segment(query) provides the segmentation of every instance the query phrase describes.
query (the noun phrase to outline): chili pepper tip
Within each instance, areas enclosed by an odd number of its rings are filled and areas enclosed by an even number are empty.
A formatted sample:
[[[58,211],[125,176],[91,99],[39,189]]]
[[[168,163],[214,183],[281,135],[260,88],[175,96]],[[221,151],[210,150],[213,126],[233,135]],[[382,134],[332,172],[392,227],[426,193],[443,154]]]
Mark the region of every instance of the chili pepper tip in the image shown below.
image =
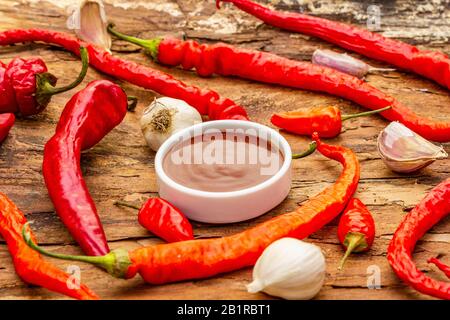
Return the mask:
[[[321,142],[318,132],[313,132],[312,137],[312,138],[317,144],[318,145],[322,144],[321,143]]]
[[[427,260],[428,263],[433,264],[440,270],[449,278],[450,278],[450,267],[439,260],[439,255],[436,257],[432,257]]]

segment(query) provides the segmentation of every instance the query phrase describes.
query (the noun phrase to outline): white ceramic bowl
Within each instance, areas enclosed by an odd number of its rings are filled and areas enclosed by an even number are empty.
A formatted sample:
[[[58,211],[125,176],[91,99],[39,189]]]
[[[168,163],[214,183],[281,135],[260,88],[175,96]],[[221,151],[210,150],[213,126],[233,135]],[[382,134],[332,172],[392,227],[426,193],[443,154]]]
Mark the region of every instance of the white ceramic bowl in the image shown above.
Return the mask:
[[[160,197],[175,205],[190,219],[197,221],[209,223],[230,223],[242,221],[254,218],[267,212],[283,201],[289,193],[291,185],[291,150],[287,141],[276,131],[266,126],[254,122],[235,120],[219,120],[201,123],[185,129],[175,134],[165,141],[158,151],[155,158],[155,167]],[[261,138],[268,140],[269,136],[272,143],[276,143],[284,157],[284,161],[278,171],[268,179],[259,184],[252,187],[236,191],[222,192],[211,192],[193,189],[182,185],[171,179],[163,170],[163,159],[174,145],[184,140],[201,134],[209,129],[215,129],[223,131],[227,129],[247,129],[252,130]]]

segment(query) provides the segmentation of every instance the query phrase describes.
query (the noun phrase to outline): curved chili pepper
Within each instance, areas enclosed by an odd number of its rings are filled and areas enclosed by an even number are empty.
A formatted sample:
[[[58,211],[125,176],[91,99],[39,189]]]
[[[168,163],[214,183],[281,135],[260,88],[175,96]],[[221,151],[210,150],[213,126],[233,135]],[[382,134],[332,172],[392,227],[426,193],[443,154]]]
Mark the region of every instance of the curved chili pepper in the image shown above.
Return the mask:
[[[72,97],[66,105],[62,113],[54,135],[46,144],[44,149],[43,170],[44,179],[51,199],[59,216],[84,251],[90,255],[103,255],[109,252],[107,241],[97,213],[96,208],[83,179],[80,164],[81,151],[89,149],[98,143],[108,133],[122,121],[127,111],[127,97],[121,87],[109,81],[99,79],[88,84],[86,88],[80,91]]]
[[[385,37],[377,33],[371,32],[367,30],[343,23],[294,12],[281,12],[270,9],[249,0],[215,0],[218,8],[220,2],[230,2],[240,9],[258,18],[267,24],[286,30],[302,33],[320,38],[326,41],[368,57],[389,63],[403,69],[414,72],[425,77],[433,80],[450,90],[450,58],[444,53],[426,50],[420,50],[416,47],[403,42]]]
[[[0,104],[0,113],[16,113],[25,116],[29,116],[37,114],[41,112],[45,109],[53,95],[73,89],[83,81],[88,69],[88,56],[85,48],[80,48],[81,55],[83,63],[83,67],[77,79],[72,83],[64,87],[54,88],[58,78],[47,72],[47,68],[44,61],[39,58],[15,58],[6,66],[0,62],[0,93],[2,97]]]
[[[231,236],[221,238],[194,240],[139,248],[129,252],[123,249],[115,250],[104,257],[72,256],[50,253],[36,246],[24,230],[24,237],[29,245],[42,253],[57,258],[87,262],[106,269],[111,274],[117,277],[130,278],[138,273],[149,283],[160,284],[190,279],[204,278],[254,265],[256,261],[266,247],[276,240],[285,237],[304,238],[321,228],[332,220],[344,209],[346,204],[354,194],[359,180],[359,163],[355,154],[349,148],[328,145],[320,141],[316,133],[313,137],[317,144],[317,148],[324,156],[340,162],[344,168],[340,176],[335,183],[307,201],[294,211],[278,216],[248,230]]]
[[[214,91],[203,89],[193,86],[189,86],[182,82],[163,72],[128,61],[114,56],[102,49],[94,45],[88,44],[65,33],[41,29],[16,29],[0,32],[0,45],[8,45],[22,42],[33,41],[40,41],[45,43],[58,45],[79,56],[79,47],[83,46],[87,48],[89,52],[89,58],[91,66],[113,77],[156,92],[162,95],[186,101],[190,105],[196,108],[202,115],[208,115],[211,120],[232,119],[249,120],[246,111],[231,100],[220,97],[218,93]]]
[[[22,229],[25,227],[26,219],[24,215],[10,199],[4,194],[0,192],[0,233],[6,242],[13,261],[16,272],[24,282],[46,288],[52,291],[66,295],[76,299],[90,300],[91,299],[98,299],[97,295],[90,290],[87,286],[81,284],[78,289],[70,287],[67,285],[70,280],[70,276],[52,264],[44,260],[39,253],[31,249],[24,241],[22,235]],[[35,241],[34,235],[28,230],[31,238]]]
[[[13,126],[15,121],[15,117],[14,114],[10,113],[6,113],[4,114],[0,114],[0,143],[2,143],[6,138],[10,130]]]
[[[373,243],[375,236],[375,223],[371,214],[365,205],[357,198],[353,198],[349,202],[345,210],[340,219],[338,226],[338,237],[341,244],[346,248],[346,252],[340,263],[339,270],[343,268],[345,262],[351,252],[363,252],[369,250]]]
[[[431,258],[426,262],[436,265],[449,279],[450,277],[450,266],[448,266],[443,263],[438,259],[434,257],[432,258]]]
[[[310,135],[314,132],[318,132],[321,137],[328,138],[332,138],[337,136],[341,133],[342,127],[342,121],[354,118],[378,113],[390,109],[390,106],[381,109],[350,115],[341,115],[341,112],[339,108],[335,106],[329,106],[325,107],[317,107],[273,114],[271,119],[272,124],[285,130],[294,133],[302,135]]]
[[[417,268],[412,259],[412,255],[416,242],[434,225],[450,213],[450,177],[432,189],[424,199],[411,211],[405,216],[396,231],[389,245],[387,257],[391,266],[399,278],[418,291],[442,299],[450,299],[450,283],[443,282],[434,280],[426,275]]]
[[[234,76],[265,83],[276,84],[295,88],[328,93],[354,102],[369,109],[377,110],[389,106],[393,107],[379,114],[392,121],[399,121],[417,133],[429,140],[444,142],[450,141],[450,122],[435,121],[431,119],[419,116],[395,99],[360,79],[333,69],[301,61],[290,60],[270,53],[239,48],[222,43],[211,45],[202,44],[192,41],[186,41],[170,38],[160,38],[144,40],[120,34],[109,26],[109,30],[116,36],[144,47],[151,56],[162,64],[173,66],[181,65],[184,69],[189,70],[195,68],[197,73],[202,76],[208,76],[215,74],[226,76]]]
[[[139,210],[138,215],[138,220],[141,226],[167,242],[176,242],[195,239],[194,238],[192,227],[189,221],[180,210],[165,200],[160,198],[150,198],[143,204],[141,208],[126,202],[120,201],[116,201],[115,204],[132,208]]]

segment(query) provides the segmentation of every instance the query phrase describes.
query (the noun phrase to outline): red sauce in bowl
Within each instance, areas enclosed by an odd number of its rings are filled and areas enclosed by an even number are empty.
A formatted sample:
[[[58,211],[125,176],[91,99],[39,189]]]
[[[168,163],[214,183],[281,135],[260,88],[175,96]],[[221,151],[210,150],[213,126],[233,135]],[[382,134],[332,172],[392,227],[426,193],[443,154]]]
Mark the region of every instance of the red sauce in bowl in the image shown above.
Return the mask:
[[[204,134],[181,141],[174,145],[165,156],[162,163],[164,171],[168,177],[179,184],[189,188],[212,192],[226,192],[246,189],[257,185],[269,179],[279,171],[284,162],[284,157],[279,148],[267,141],[258,137],[240,133],[216,132],[218,133]]]

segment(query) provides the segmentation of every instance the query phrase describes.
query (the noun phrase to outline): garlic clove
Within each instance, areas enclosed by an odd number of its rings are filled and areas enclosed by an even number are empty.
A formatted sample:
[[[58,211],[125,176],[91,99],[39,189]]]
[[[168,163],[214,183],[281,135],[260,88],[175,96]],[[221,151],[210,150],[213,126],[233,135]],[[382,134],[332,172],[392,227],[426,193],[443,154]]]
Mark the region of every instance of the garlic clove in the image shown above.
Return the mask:
[[[270,295],[292,300],[311,299],[318,293],[323,285],[325,274],[325,259],[321,251],[317,246],[292,238],[284,238],[274,242],[266,248],[258,260],[253,270],[253,282],[247,285],[247,290],[251,293],[262,291]]]
[[[76,34],[81,40],[94,44],[103,48],[108,51],[111,49],[111,37],[107,30],[107,18],[102,0],[79,0],[78,3],[70,7],[69,10],[70,15],[67,21],[67,26],[69,29],[74,30]]]
[[[379,135],[377,141],[378,150],[383,161],[392,171],[403,173],[410,173],[421,169],[429,165],[439,159],[444,159],[449,156],[445,151],[442,146],[438,146],[430,142],[414,132],[399,122],[391,122]]]
[[[328,67],[357,77],[362,78],[369,72],[370,66],[360,60],[354,58],[346,54],[343,54],[329,50],[324,50],[318,49],[314,51],[312,58],[312,63],[315,64]]]
[[[167,97],[163,97],[154,100],[144,111],[140,121],[141,129],[147,143],[152,150],[157,151],[159,148],[170,136],[183,129],[202,122],[202,118],[198,111],[184,101]]]
[[[395,71],[395,69],[389,68],[381,68],[373,67],[369,65],[363,61],[355,58],[345,53],[340,53],[330,50],[324,50],[318,49],[313,52],[312,58],[312,63],[315,64],[328,67],[354,76],[359,78],[363,78],[366,74],[371,73],[386,72]]]

